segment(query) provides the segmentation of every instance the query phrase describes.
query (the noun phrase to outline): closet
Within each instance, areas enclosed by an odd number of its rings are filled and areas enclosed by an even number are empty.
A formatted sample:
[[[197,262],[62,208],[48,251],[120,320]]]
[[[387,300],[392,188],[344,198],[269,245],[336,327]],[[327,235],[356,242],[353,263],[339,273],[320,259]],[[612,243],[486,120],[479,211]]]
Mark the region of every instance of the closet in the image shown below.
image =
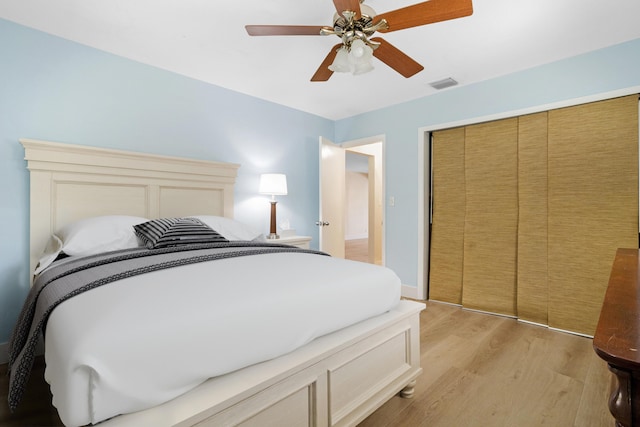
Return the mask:
[[[433,207],[430,256],[429,299],[463,305],[467,308],[515,317],[526,321],[587,335],[594,333],[616,249],[620,247],[638,248],[638,95],[614,99],[501,120],[434,132],[432,149]]]

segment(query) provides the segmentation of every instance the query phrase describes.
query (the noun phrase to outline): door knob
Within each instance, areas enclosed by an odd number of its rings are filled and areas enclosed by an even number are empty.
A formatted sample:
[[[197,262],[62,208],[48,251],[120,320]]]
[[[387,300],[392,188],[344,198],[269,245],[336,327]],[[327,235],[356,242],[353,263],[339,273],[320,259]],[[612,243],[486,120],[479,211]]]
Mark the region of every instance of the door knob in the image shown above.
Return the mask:
[[[329,226],[330,224],[329,222],[323,221],[317,221],[315,224],[321,227],[325,226]]]

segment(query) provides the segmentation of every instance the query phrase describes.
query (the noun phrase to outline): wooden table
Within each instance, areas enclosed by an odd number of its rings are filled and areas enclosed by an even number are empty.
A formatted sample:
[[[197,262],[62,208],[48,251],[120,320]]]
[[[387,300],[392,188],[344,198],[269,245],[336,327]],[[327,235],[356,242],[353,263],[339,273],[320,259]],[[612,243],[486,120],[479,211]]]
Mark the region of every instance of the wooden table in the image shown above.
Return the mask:
[[[615,375],[608,407],[616,420],[616,426],[640,426],[640,254],[638,249],[618,249],[613,265],[607,290],[593,342],[594,349],[598,356],[607,362],[610,370]]]

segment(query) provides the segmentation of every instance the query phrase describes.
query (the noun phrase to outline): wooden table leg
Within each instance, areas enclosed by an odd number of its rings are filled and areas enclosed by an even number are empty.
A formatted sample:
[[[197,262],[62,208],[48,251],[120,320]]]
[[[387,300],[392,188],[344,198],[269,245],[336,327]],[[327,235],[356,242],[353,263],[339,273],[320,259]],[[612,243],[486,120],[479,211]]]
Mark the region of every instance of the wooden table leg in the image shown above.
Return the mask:
[[[611,386],[611,394],[609,400],[609,410],[616,420],[616,427],[632,427],[632,394],[631,389],[632,379],[630,373],[625,370],[619,369],[609,363],[608,368],[614,375]]]

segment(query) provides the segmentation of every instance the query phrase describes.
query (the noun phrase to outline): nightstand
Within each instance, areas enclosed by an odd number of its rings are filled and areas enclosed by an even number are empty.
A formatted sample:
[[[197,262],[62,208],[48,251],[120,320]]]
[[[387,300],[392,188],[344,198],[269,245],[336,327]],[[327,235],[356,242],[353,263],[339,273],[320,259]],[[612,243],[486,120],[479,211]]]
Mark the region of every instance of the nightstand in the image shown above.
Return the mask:
[[[272,243],[276,243],[292,245],[298,247],[302,249],[309,249],[310,245],[311,237],[309,236],[291,236],[285,237],[281,236],[277,239],[267,239],[267,242]]]

